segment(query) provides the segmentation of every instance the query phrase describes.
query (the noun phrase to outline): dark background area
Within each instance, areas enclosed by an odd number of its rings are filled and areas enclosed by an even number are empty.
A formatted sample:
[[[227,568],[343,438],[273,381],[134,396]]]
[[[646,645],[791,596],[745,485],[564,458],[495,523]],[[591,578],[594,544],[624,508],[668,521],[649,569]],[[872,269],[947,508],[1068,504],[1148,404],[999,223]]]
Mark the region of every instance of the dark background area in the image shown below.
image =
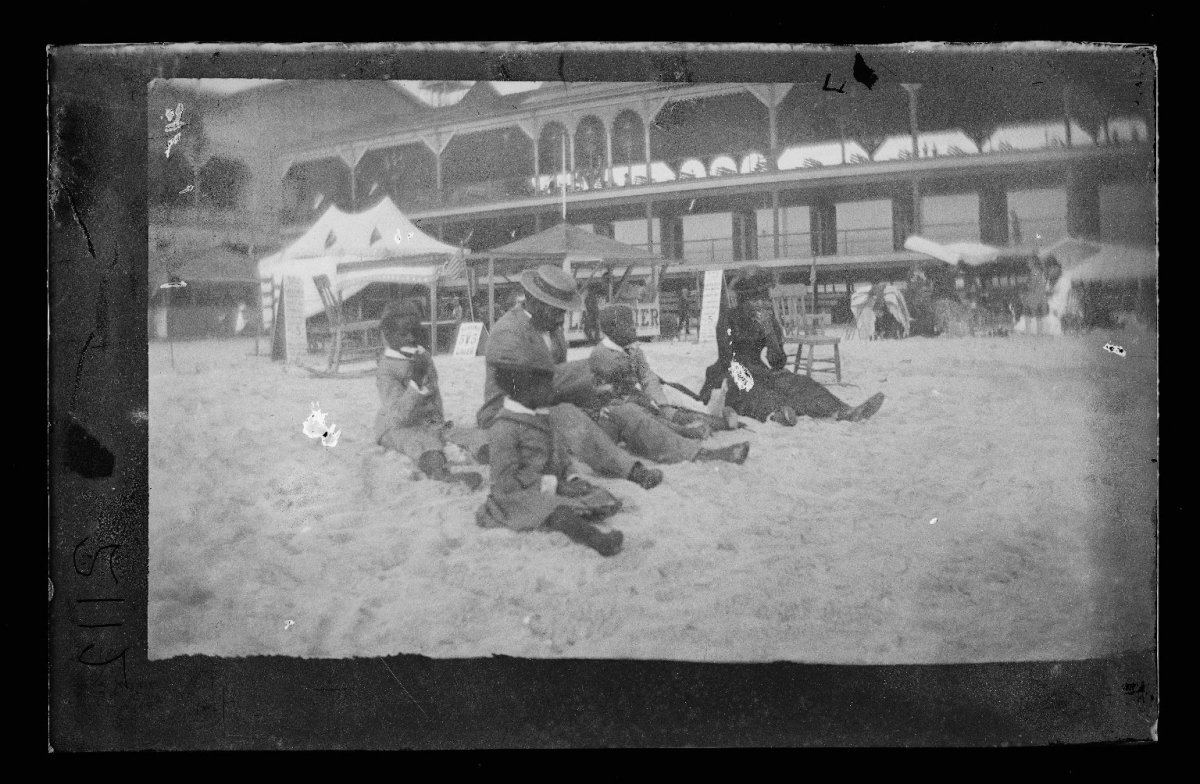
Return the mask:
[[[864,667],[788,664],[718,665],[666,662],[490,659],[434,660],[414,656],[345,660],[179,658],[151,663],[146,649],[147,487],[147,195],[146,82],[153,77],[382,78],[822,81],[830,70],[850,71],[854,52],[709,55],[674,52],[470,55],[463,52],[322,51],[301,56],[232,47],[183,55],[159,46],[130,50],[56,50],[50,52],[50,462],[49,743],[56,750],[180,749],[457,748],[596,746],[1042,745],[1146,741],[1159,712],[1156,652],[1142,650],[1103,660],[975,665]],[[974,80],[1113,73],[1152,68],[1145,50],[1102,54],[909,53],[859,49],[870,66],[929,83],[970,88]]]

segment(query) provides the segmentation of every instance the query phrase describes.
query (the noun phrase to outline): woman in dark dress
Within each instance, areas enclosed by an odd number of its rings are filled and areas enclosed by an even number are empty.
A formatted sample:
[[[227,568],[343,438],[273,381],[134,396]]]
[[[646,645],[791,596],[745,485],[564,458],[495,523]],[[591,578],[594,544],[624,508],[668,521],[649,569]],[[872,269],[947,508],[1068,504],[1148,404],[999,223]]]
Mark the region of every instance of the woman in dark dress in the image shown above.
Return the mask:
[[[731,286],[737,301],[730,307],[723,301],[717,324],[718,361],[707,370],[705,385],[699,396],[707,402],[711,392],[727,381],[726,405],[743,415],[762,421],[774,421],[794,426],[797,416],[855,421],[867,419],[879,410],[885,397],[879,392],[858,407],[852,407],[840,400],[822,385],[808,377],[787,370],[782,331],[774,316],[768,293],[771,280],[767,274],[756,268],[750,268]]]

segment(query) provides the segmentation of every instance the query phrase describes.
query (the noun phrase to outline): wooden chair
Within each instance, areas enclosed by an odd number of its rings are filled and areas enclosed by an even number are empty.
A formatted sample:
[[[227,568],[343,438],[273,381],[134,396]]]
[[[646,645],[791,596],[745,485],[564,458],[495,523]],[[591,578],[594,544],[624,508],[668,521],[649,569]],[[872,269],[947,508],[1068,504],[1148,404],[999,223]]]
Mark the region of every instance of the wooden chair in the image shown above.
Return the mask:
[[[787,355],[793,359],[793,372],[798,372],[805,346],[810,347],[805,361],[806,373],[811,379],[814,372],[833,372],[839,384],[841,382],[840,337],[824,334],[824,327],[829,326],[831,320],[829,314],[808,315],[805,310],[805,303],[808,287],[802,284],[777,285],[769,290],[775,316],[783,331],[785,348],[788,343],[797,343],[796,353]],[[833,346],[833,357],[815,357],[815,349],[819,346]]]
[[[317,275],[313,279],[322,300],[332,333],[329,350],[329,360],[327,372],[336,374],[341,363],[357,359],[377,358],[382,351],[381,338],[379,334],[380,320],[350,322],[345,319],[342,299],[333,289],[329,277],[325,275]],[[377,338],[377,342],[372,345],[372,338]]]

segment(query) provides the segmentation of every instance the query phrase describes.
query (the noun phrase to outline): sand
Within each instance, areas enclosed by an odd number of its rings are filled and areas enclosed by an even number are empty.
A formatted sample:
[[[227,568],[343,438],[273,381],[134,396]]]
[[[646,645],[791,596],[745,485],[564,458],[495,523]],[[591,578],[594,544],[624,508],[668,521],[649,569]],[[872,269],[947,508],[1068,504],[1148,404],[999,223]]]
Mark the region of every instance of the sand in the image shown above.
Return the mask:
[[[411,464],[374,446],[371,428],[377,405],[373,379],[319,379],[257,355],[253,339],[176,343],[174,370],[165,342],[150,345],[150,657],[181,655],[343,657],[415,653],[433,657],[509,656],[893,664],[1083,659],[1154,645],[1157,472],[1157,337],[1151,332],[1119,332],[1061,337],[930,339],[843,343],[844,385],[830,388],[852,405],[881,390],[888,398],[874,419],[856,424],[802,419],[793,429],[771,424],[712,439],[718,446],[746,438],[753,444],[745,465],[698,463],[664,466],[665,482],[650,492],[625,481],[589,477],[623,499],[626,507],[611,523],[625,533],[625,551],[607,560],[555,533],[479,529],[473,517],[486,492],[413,479]],[[438,357],[447,418],[470,424],[482,394],[483,358]],[[715,347],[665,341],[644,346],[659,375],[698,390]],[[314,402],[342,432],[334,448],[302,433]],[[1124,358],[1103,349],[1107,341],[1126,348]]]

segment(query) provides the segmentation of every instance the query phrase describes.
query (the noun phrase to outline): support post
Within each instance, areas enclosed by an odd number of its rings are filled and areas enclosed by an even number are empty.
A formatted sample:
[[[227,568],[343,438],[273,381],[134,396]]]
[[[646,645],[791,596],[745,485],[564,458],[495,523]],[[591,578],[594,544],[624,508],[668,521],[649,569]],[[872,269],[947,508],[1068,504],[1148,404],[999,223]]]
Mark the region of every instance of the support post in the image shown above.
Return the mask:
[[[437,281],[435,278],[430,285],[430,295],[431,305],[430,320],[431,338],[430,355],[437,355],[437,328],[438,324],[437,303]]]
[[[650,254],[654,252],[653,239],[653,204],[651,200],[647,198],[646,205],[647,235],[647,250]]]
[[[495,302],[494,279],[495,274],[494,265],[494,257],[488,256],[488,313],[489,333],[494,327],[494,306]]]
[[[650,125],[648,120],[644,124],[644,141],[645,151],[646,181],[648,185],[652,182],[651,165],[652,161],[651,154],[651,146]]]
[[[777,259],[780,258],[781,252],[780,223],[779,200],[779,195],[778,188],[774,187],[771,193],[771,202],[773,218],[774,254],[773,258]]]
[[[539,139],[535,138],[533,142],[534,184],[535,193],[540,192],[540,165],[539,154],[540,150]]]
[[[606,153],[606,162],[605,183],[611,186],[613,183],[613,160],[612,137],[612,129],[605,123]]]

